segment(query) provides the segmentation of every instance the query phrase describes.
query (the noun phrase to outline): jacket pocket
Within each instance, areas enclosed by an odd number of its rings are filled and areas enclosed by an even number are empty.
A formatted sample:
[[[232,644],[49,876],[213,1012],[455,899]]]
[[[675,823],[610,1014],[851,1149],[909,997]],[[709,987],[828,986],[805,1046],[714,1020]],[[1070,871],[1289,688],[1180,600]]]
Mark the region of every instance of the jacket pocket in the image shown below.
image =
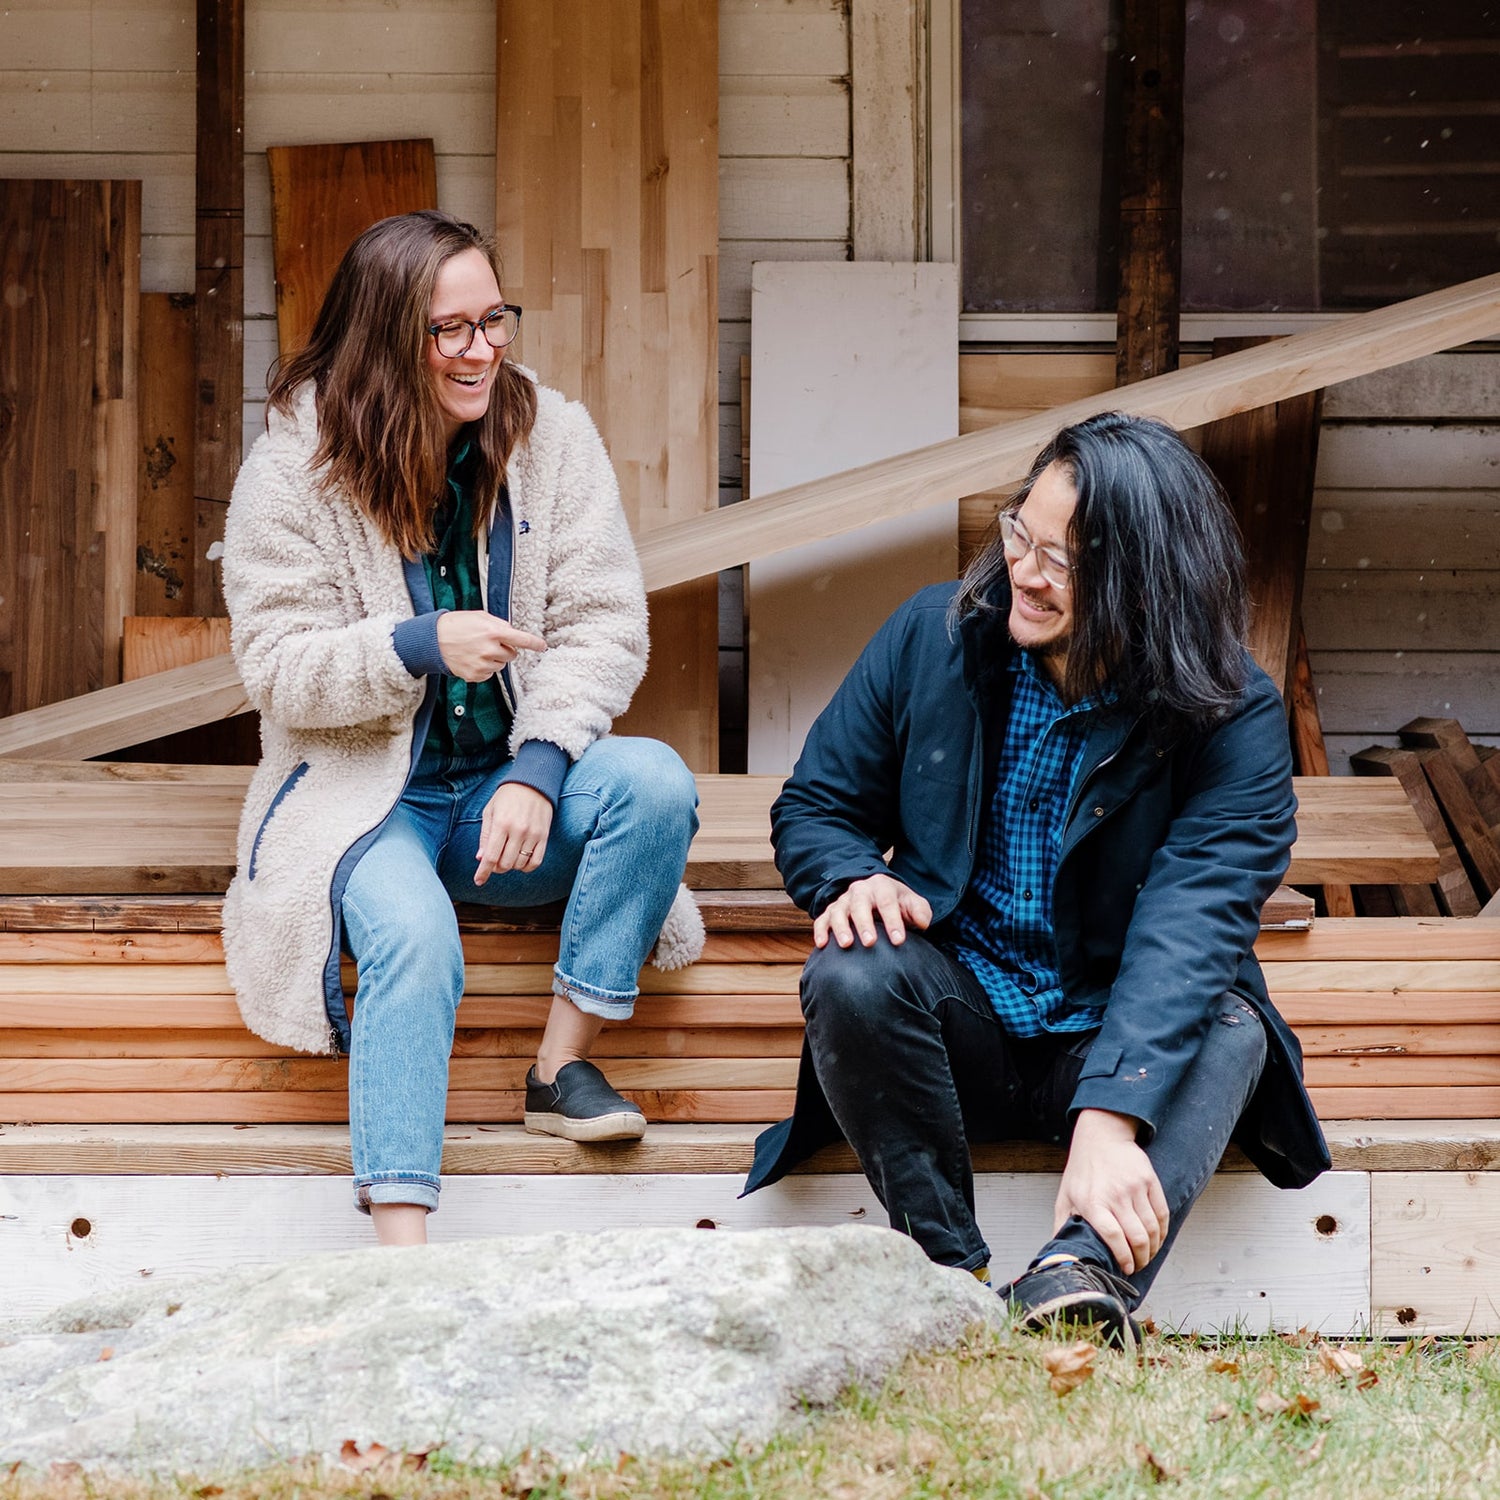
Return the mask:
[[[307,762],[303,761],[297,765],[280,787],[259,824],[252,847],[249,862],[247,878],[253,882],[255,878],[258,854],[264,834],[271,819],[281,804],[309,769]]]

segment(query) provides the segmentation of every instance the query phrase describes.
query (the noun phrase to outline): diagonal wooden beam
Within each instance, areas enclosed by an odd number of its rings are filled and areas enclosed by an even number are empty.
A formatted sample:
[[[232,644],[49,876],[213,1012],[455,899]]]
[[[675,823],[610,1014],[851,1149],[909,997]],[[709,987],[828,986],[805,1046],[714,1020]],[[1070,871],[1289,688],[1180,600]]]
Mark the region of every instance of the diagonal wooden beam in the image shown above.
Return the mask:
[[[102,755],[164,735],[219,721],[250,708],[231,656],[226,654],[0,719],[0,758],[80,760]]]
[[[1036,452],[1063,426],[1107,409],[1154,416],[1185,429],[1482,338],[1500,335],[1500,273],[1303,333],[876,463],[656,529],[637,544],[648,588],[657,589],[936,504],[1021,480]]]
[[[654,530],[637,543],[648,590],[658,590],[861,526],[1020,480],[1034,455],[1061,426],[1109,409],[1156,417],[1186,429],[1500,332],[1500,273],[1431,294],[1010,422]],[[246,703],[229,657],[218,658],[0,720],[0,758],[89,758],[159,735],[242,713]]]

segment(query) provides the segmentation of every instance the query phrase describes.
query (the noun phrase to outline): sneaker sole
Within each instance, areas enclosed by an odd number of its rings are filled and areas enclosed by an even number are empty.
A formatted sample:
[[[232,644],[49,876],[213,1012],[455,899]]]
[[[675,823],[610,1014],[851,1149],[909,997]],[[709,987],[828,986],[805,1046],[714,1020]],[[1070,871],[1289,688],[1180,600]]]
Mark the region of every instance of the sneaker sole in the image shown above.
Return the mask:
[[[1019,1320],[1023,1327],[1035,1330],[1043,1329],[1051,1322],[1072,1322],[1105,1329],[1111,1342],[1116,1342],[1127,1352],[1136,1352],[1138,1345],[1138,1331],[1134,1321],[1120,1304],[1102,1301],[1097,1294],[1080,1291],[1059,1296],[1046,1303],[1027,1309]]]
[[[579,1142],[640,1139],[645,1134],[646,1122],[642,1114],[633,1111],[617,1112],[586,1119],[573,1119],[551,1112],[528,1112],[524,1113],[524,1127],[529,1133],[553,1136]]]

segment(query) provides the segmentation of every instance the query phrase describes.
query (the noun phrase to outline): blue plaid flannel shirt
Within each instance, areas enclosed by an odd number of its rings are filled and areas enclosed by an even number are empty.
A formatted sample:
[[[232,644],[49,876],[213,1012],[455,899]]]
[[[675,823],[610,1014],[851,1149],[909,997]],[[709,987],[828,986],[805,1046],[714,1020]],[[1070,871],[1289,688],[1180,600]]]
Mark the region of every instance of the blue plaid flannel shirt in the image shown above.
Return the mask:
[[[1065,1009],[1052,917],[1053,886],[1069,799],[1085,750],[1091,717],[1104,700],[1096,694],[1069,708],[1029,653],[1019,652],[1013,666],[1013,694],[993,800],[981,832],[981,844],[971,882],[948,922],[947,950],[970,969],[985,989],[1005,1031],[1016,1038],[1092,1029],[1102,1022],[1103,1008]]]

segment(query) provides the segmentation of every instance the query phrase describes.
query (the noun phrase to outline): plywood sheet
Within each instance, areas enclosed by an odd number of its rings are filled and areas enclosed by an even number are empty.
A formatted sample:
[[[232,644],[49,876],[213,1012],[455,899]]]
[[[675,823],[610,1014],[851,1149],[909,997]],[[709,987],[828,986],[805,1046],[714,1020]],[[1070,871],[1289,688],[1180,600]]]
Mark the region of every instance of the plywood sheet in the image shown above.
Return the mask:
[[[695,0],[621,0],[606,6],[583,0],[498,0],[497,224],[508,298],[527,309],[517,352],[546,382],[583,401],[602,431],[620,481],[624,505],[637,537],[717,506],[718,7]],[[670,740],[695,770],[712,770],[717,762],[717,572],[706,568],[652,601],[652,655],[647,677],[619,728]]]
[[[281,353],[290,354],[308,337],[337,263],[357,234],[384,217],[438,206],[434,148],[431,139],[267,147],[271,183],[278,333]]]
[[[121,623],[135,599],[136,477],[140,227],[139,182],[0,181],[0,469],[0,716],[37,708],[118,682]]]
[[[951,265],[763,262],[752,268],[752,357],[751,494],[767,493],[951,438],[958,428],[957,269]],[[955,577],[957,570],[957,508],[950,503],[863,529],[858,536],[798,547],[750,565],[747,602],[749,691],[748,765],[751,772],[789,772],[811,725],[863,648],[892,610],[920,587]]]

